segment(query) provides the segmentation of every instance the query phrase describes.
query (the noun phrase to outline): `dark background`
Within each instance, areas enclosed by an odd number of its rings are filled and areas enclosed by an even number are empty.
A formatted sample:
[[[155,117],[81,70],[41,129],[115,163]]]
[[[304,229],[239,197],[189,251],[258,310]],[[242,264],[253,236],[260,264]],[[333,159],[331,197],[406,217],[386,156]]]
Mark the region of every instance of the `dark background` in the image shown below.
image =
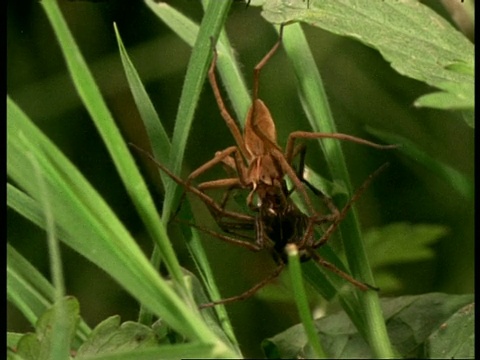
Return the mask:
[[[466,126],[458,112],[414,108],[412,104],[417,97],[433,90],[424,84],[401,76],[392,70],[376,51],[352,40],[336,36],[316,28],[303,26],[320,70],[339,131],[377,141],[364,131],[366,125],[400,135],[412,141],[432,157],[451,166],[473,180],[473,130]],[[39,2],[10,0],[7,9],[7,92],[76,165],[108,202],[149,255],[151,246],[99,137],[72,85],[54,35]],[[440,224],[449,228],[448,235],[432,246],[436,257],[430,261],[396,266],[393,270],[404,286],[391,296],[438,291],[457,294],[473,292],[473,203],[461,197],[453,188],[417,163],[398,152],[382,152],[351,144],[343,144],[353,184],[357,186],[384,161],[391,161],[391,167],[374,182],[357,206],[363,230],[393,222]],[[144,147],[145,135],[122,69],[111,22],[116,21],[125,45],[170,136],[191,48],[170,31],[141,1],[60,1],[63,14],[125,138]],[[81,314],[91,327],[112,314],[120,314],[123,320],[136,320],[138,309],[136,302],[100,270],[67,248],[62,247],[67,292],[77,297],[81,305]],[[287,281],[279,280],[255,298],[227,307],[246,355],[260,355],[259,344],[264,337],[271,336],[297,322],[295,307],[289,301]],[[298,99],[293,71],[281,49],[262,72],[261,97],[269,107],[276,122],[280,146],[284,145],[289,131],[310,129]],[[227,30],[248,84],[251,88],[251,70],[276,41],[276,32],[260,15],[260,9],[234,1],[227,24]],[[273,267],[267,254],[252,254],[215,240],[205,240],[205,245],[217,276],[220,289],[225,296],[236,294],[247,288]],[[210,88],[206,82],[196,113],[192,132],[189,137],[185,167],[192,169],[207,161],[217,151],[234,143],[220,116]],[[44,233],[9,209],[7,213],[7,240],[49,278],[48,256]],[[168,2],[199,23],[203,10],[197,1],[179,0]],[[9,305],[7,323],[8,331],[31,331],[31,327],[13,307]],[[321,173],[322,156],[312,148],[306,162]],[[176,243],[181,264],[191,270],[195,270],[182,244]],[[158,178],[148,165],[156,200],[161,203],[162,195],[155,183]],[[447,17],[442,7],[438,11]]]

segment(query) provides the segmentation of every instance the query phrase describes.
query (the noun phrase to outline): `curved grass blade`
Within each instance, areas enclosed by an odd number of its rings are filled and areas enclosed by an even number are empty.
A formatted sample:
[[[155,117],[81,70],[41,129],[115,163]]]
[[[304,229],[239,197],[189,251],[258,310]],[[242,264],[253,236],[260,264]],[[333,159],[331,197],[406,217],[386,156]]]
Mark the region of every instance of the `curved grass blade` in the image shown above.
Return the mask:
[[[331,132],[337,132],[328,104],[320,75],[316,66],[314,59],[302,30],[299,24],[288,25],[284,32],[284,48],[293,65],[300,87],[300,95],[305,111],[314,131]],[[362,310],[358,309],[363,315],[364,332],[377,357],[392,357],[393,354],[380,307],[378,295],[372,291],[357,292]],[[340,229],[348,262],[352,275],[357,279],[369,284],[374,284],[373,275],[370,268],[361,236],[358,218],[353,207],[340,225]],[[321,142],[321,146],[326,158],[327,164],[334,180],[341,179],[351,195],[352,189],[344,157],[339,142],[326,139]],[[343,197],[341,207],[345,204],[347,199]],[[355,307],[353,303],[344,310]],[[357,317],[353,313],[349,313],[353,318]]]
[[[7,174],[37,203],[36,187],[31,180],[30,154],[34,154],[42,170],[49,195],[49,199],[57,226],[70,235],[61,239],[69,246],[103,269],[144,305],[179,332],[191,339],[197,339],[207,342],[217,342],[217,338],[210,332],[196,310],[188,307],[149,263],[141,250],[124,227],[103,200],[77,170],[31,122],[27,117],[11,100],[7,98]],[[37,204],[37,214],[31,221],[40,220],[39,226],[46,227],[40,208]],[[23,209],[18,207],[14,209],[25,216],[30,215]],[[230,352],[223,343],[220,343],[226,354]]]
[[[178,262],[159,217],[146,185],[137,168],[127,146],[124,141],[87,66],[63,17],[58,6],[54,0],[47,0],[41,2],[61,47],[66,63],[75,86],[84,104],[92,118],[108,150],[122,181],[150,235],[161,251],[162,256],[169,271],[176,281],[175,285],[182,296],[189,297]]]

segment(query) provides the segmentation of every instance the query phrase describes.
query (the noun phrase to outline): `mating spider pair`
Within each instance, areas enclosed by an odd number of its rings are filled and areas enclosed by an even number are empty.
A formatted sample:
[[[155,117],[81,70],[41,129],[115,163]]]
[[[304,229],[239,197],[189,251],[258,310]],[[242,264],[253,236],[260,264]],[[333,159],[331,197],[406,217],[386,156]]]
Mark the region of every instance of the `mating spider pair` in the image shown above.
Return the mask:
[[[382,166],[370,176],[341,210],[337,209],[331,200],[304,179],[305,144],[295,145],[296,139],[318,139],[327,138],[350,141],[380,149],[393,149],[397,145],[379,145],[357,137],[339,133],[324,133],[297,131],[290,133],[284,153],[278,145],[275,125],[267,107],[258,96],[260,71],[274,54],[282,43],[283,25],[278,40],[272,48],[254,68],[253,91],[252,104],[247,115],[243,136],[236,122],[227,110],[218,87],[215,74],[217,55],[216,50],[208,74],[209,78],[220,112],[235,140],[236,144],[216,153],[215,156],[190,174],[185,182],[179,178],[148,154],[154,162],[186,191],[193,193],[205,203],[224,233],[220,234],[198,225],[191,224],[201,230],[229,243],[255,251],[267,250],[272,254],[277,266],[269,276],[241,294],[199,306],[202,308],[232,302],[248,298],[279,275],[287,263],[286,244],[294,244],[298,249],[302,261],[312,259],[320,265],[332,271],[362,290],[375,289],[371,286],[357,280],[325,260],[315,250],[325,244],[344,218],[352,205],[366,189],[374,177],[378,175],[387,165]],[[246,202],[251,211],[247,214],[229,210],[227,204],[232,189],[247,190]],[[192,181],[218,164],[222,164],[234,176],[200,183],[196,186],[191,185]],[[330,214],[322,214],[314,208],[306,188],[322,198],[329,210]],[[300,211],[290,197],[293,191],[298,191],[306,205],[308,215]],[[205,192],[212,189],[226,189],[225,195],[220,204]],[[254,241],[245,240],[243,235],[238,234],[237,229],[249,229],[254,231]],[[316,226],[322,226],[323,235],[319,239],[315,239],[315,230]],[[290,179],[293,185],[292,189],[287,189],[286,176]],[[294,170],[293,161],[299,159],[298,169]]]

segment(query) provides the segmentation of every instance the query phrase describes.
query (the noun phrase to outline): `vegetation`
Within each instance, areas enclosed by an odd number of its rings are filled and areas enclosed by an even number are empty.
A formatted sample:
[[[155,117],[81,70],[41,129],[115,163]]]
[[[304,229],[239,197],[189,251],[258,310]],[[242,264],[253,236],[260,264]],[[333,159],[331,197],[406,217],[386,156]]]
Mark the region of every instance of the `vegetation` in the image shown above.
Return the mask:
[[[12,3],[8,15],[7,175],[8,239],[7,251],[8,357],[14,359],[117,358],[253,357],[319,357],[473,357],[473,43],[455,28],[451,14],[435,2],[431,8],[416,1],[385,1],[360,7],[355,1],[313,0],[251,0],[250,5],[228,1],[178,2],[172,5],[146,0],[144,4],[131,5],[76,1],[59,4],[54,0],[45,0],[22,7]],[[340,208],[368,175],[387,160],[391,165],[368,189],[339,230],[320,254],[357,277],[381,287],[381,292],[359,292],[310,262],[299,267],[294,259],[288,273],[249,300],[199,312],[196,304],[242,292],[274,269],[268,254],[253,254],[168,220],[179,204],[180,190],[147,159],[130,152],[129,141],[149,151],[172,171],[185,175],[234,142],[221,117],[205,76],[212,57],[211,38],[217,39],[218,69],[231,112],[241,125],[250,104],[251,70],[277,40],[278,23],[291,22],[285,29],[283,45],[261,74],[260,96],[273,112],[281,147],[291,131],[299,130],[347,133],[377,142],[402,144],[397,151],[381,151],[338,141],[308,142],[307,158],[310,180],[327,192]],[[198,199],[188,197],[178,216],[219,230]],[[452,7],[473,20],[473,3],[467,0]],[[314,315],[318,339],[305,315],[310,309]],[[221,167],[209,173],[212,179],[224,176]],[[306,296],[300,285],[303,273]]]

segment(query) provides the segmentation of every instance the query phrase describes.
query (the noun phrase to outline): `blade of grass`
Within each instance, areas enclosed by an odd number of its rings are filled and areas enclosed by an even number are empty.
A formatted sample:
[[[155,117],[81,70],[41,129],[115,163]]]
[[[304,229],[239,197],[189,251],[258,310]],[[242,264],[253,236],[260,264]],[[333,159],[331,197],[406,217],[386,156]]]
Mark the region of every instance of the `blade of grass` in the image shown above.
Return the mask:
[[[211,45],[211,38],[217,39],[228,13],[231,3],[230,1],[210,1],[202,21],[188,65],[177,114],[175,122],[175,126],[172,138],[172,146],[169,167],[176,175],[180,171],[184,154],[186,143],[193,119],[195,108],[198,101],[212,56]],[[166,194],[162,215],[168,220],[173,205],[179,198],[176,184],[171,180],[167,182],[166,190]]]
[[[316,330],[308,304],[308,302],[303,282],[298,251],[296,245],[292,244],[288,244],[286,250],[289,262],[289,269],[295,302],[297,306],[298,312],[310,345],[314,352],[316,358],[325,358],[327,357],[319,340],[319,337]]]
[[[44,175],[35,154],[30,152],[26,154],[31,164],[34,182],[37,186],[36,192],[38,193],[39,202],[41,206],[41,210],[44,215],[45,228],[47,236],[47,240],[51,275],[53,280],[54,289],[54,297],[56,305],[52,315],[51,326],[51,332],[46,340],[48,342],[42,346],[39,358],[52,359],[59,359],[68,357],[70,349],[71,336],[76,327],[75,320],[70,318],[67,309],[66,304],[63,300],[65,293],[65,288],[60,249],[55,230],[55,222],[50,200],[49,192],[45,183]]]
[[[222,28],[216,47],[218,56],[217,63],[217,68],[219,72],[226,90],[232,102],[232,106],[239,122],[243,125],[244,120],[251,103],[251,99],[238,63],[235,58],[233,49],[230,44],[228,37],[224,29]],[[146,3],[158,17],[178,35],[183,40],[189,45],[193,47],[199,30],[198,25],[194,23],[189,19],[166,3],[155,3],[154,0],[146,0]]]
[[[59,227],[69,232],[70,236],[62,239],[66,244],[103,269],[127,290],[131,294],[177,331],[191,339],[199,339],[205,342],[217,343],[225,354],[233,353],[213,335],[200,317],[197,311],[186,306],[172,289],[150,264],[139,247],[103,200],[77,170],[31,122],[28,117],[7,97],[7,174],[36,201],[36,186],[32,184],[28,153],[35,153],[44,174],[55,219]],[[42,220],[41,227],[45,227],[43,216],[37,214],[36,219]],[[22,209],[17,209],[23,216]]]
[[[243,119],[250,105],[250,98],[243,78],[233,55],[233,51],[224,30],[222,30],[217,44],[218,60],[218,66],[222,79],[228,82],[227,89],[231,92],[235,91],[235,96],[231,97],[233,106],[238,116]],[[145,1],[155,14],[181,38],[188,44],[193,47],[196,39],[199,33],[199,27],[189,19],[169,5],[165,3],[158,3],[149,0]],[[184,233],[189,251],[191,252],[211,298],[220,298],[219,292],[214,280],[212,271],[209,265],[205,253],[197,235],[185,228],[183,228]],[[234,343],[237,343],[227,314],[223,306],[218,306],[214,308],[218,315],[219,320],[227,333]],[[191,210],[185,210],[189,212],[184,214],[188,218],[192,218]],[[203,2],[204,7],[208,7],[208,1]],[[211,45],[209,42],[209,52],[212,53]]]
[[[160,120],[154,110],[153,105],[146,92],[139,76],[130,59],[122,42],[119,32],[115,26],[120,53],[128,82],[147,132],[155,158],[162,163],[167,163],[170,151],[170,142],[166,135]],[[197,234],[184,226],[183,229],[184,235],[187,240],[188,247],[194,257],[197,266],[209,290],[210,296],[218,297],[219,293],[214,281],[212,271],[202,247]],[[161,10],[157,9],[157,6],[151,6],[157,14],[168,15],[165,17],[171,21],[177,19],[176,24],[181,25],[178,30],[181,32],[191,28],[190,35],[192,46],[198,31],[198,27],[182,15],[168,6],[158,6]],[[219,316],[220,322],[234,345],[238,343],[236,339],[229,319],[224,309],[219,309]],[[146,309],[142,308],[140,314],[140,321],[143,323],[150,323],[151,316]],[[155,250],[152,256],[152,263],[158,268],[158,257]],[[193,218],[190,210],[186,218]],[[167,175],[160,171],[160,172],[162,179]]]
[[[9,244],[7,242],[7,299],[13,303],[22,313],[25,316],[32,326],[34,326],[40,315],[53,305],[54,293],[54,288],[43,276],[39,271]],[[75,348],[85,341],[91,330],[82,318],[77,327],[75,342],[73,344]],[[20,202],[22,197],[26,197],[26,201],[34,202],[23,193],[22,195],[18,195],[19,201],[13,200],[13,202]],[[8,192],[21,192],[9,185],[7,189]],[[15,198],[15,195],[9,195],[8,198]]]
[[[419,163],[452,186],[465,200],[472,201],[474,197],[474,187],[472,182],[469,178],[450,166],[433,158],[411,141],[401,136],[385,132],[371,127],[367,127],[368,132],[385,141],[402,144],[402,147],[398,150],[413,160]]]
[[[285,29],[283,42],[286,53],[292,63],[299,83],[300,93],[306,113],[314,131],[319,132],[336,132],[336,128],[330,111],[322,81],[304,34],[299,24],[292,24]],[[393,357],[393,353],[386,329],[381,310],[378,295],[372,291],[358,292],[358,297],[361,304],[367,339],[375,355],[381,358]],[[373,274],[370,268],[363,243],[361,237],[358,218],[353,207],[341,225],[340,229],[348,262],[351,272],[355,278],[370,284],[374,284]],[[351,195],[352,189],[344,157],[339,142],[331,139],[324,139],[320,143],[333,179],[341,179]],[[346,203],[347,199],[343,199],[342,204]]]
[[[54,0],[46,0],[41,2],[60,44],[69,71],[78,93],[90,114],[110,154],[128,193],[134,204],[150,235],[160,249],[168,269],[175,281],[176,288],[183,296],[190,298],[184,282],[182,273],[170,242],[162,225],[150,194],[116,125],[89,70],[62,15],[58,6]]]
[[[170,154],[170,141],[157,113],[142,83],[140,78],[127,53],[120,36],[119,32],[114,22],[114,29],[116,36],[122,63],[128,83],[141,118],[150,140],[150,144],[155,157],[164,163],[168,161]],[[139,322],[148,325],[152,323],[153,314],[142,306],[139,312]],[[151,262],[154,267],[159,269],[161,260],[161,251],[156,243],[151,256]],[[165,186],[164,177],[165,175],[161,172],[160,176]]]
[[[170,140],[164,127],[157,113],[135,68],[126,51],[116,24],[114,23],[114,29],[121,59],[124,71],[132,94],[136,105],[147,132],[149,136],[154,156],[161,162],[165,164],[168,160],[170,155]]]

